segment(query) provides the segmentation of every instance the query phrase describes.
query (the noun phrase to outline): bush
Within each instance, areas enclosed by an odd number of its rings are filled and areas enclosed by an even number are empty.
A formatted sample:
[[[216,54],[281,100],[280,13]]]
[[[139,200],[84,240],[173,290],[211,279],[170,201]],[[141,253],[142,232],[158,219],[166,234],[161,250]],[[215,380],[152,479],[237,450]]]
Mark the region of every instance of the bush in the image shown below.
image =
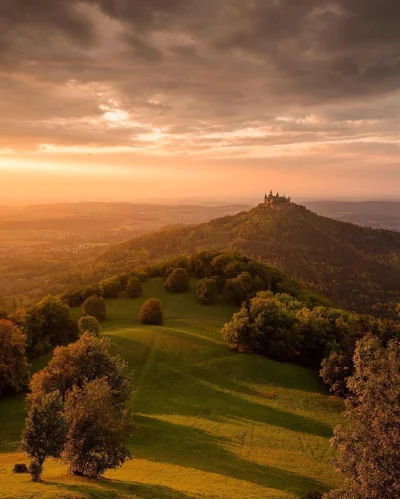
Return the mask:
[[[151,298],[146,301],[142,306],[140,310],[139,317],[143,324],[154,325],[158,325],[162,324],[163,320],[163,316],[162,305],[159,299]]]
[[[142,288],[140,280],[136,277],[131,277],[128,281],[126,287],[126,292],[128,297],[131,298],[135,298],[141,295],[142,291]]]
[[[87,332],[91,335],[96,337],[99,333],[101,328],[100,324],[96,318],[92,316],[84,316],[79,319],[78,324],[78,328],[81,334]]]
[[[198,282],[197,287],[197,296],[202,303],[207,305],[215,303],[218,292],[218,287],[216,279],[212,278],[204,278]]]
[[[105,300],[101,297],[97,296],[91,296],[86,299],[82,306],[82,310],[85,315],[94,317],[100,321],[106,319],[107,315],[107,311],[106,304]]]
[[[187,269],[181,268],[177,268],[170,274],[165,282],[164,286],[167,291],[174,293],[178,293],[182,292],[187,291],[189,287],[190,277],[189,273]]]

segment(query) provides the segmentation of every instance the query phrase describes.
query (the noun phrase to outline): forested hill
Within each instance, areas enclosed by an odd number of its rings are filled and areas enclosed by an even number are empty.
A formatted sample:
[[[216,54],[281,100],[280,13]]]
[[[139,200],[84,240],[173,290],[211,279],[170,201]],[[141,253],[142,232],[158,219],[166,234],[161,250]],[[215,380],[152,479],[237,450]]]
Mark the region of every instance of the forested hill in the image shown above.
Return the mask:
[[[400,234],[388,231],[365,228],[319,216],[300,205],[292,204],[273,209],[260,205],[250,211],[213,220],[203,224],[161,231],[129,241],[111,248],[103,257],[101,262],[122,269],[129,265],[137,265],[148,261],[182,253],[190,253],[200,250],[218,249],[239,251],[249,256],[275,264],[293,276],[303,280],[342,306],[362,312],[371,312],[380,315],[390,315],[395,303],[400,301]]]

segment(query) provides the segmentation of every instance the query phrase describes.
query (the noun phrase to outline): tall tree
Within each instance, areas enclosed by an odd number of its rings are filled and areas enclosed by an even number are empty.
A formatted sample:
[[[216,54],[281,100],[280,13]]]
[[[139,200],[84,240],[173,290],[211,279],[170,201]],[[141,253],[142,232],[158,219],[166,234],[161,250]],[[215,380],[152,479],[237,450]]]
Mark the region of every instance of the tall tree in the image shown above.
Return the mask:
[[[26,342],[26,335],[22,333],[20,329],[11,321],[4,319],[0,319],[0,396],[8,392],[18,392],[27,386],[29,373],[28,365],[25,352]]]
[[[65,415],[69,430],[63,456],[74,474],[88,476],[92,478],[96,478],[103,474],[106,470],[115,468],[123,464],[130,455],[123,443],[123,438],[126,420],[124,411],[114,405],[111,390],[106,378],[100,378],[83,384],[81,388],[76,386],[67,394],[65,405]]]
[[[336,427],[332,441],[339,454],[336,460],[337,469],[346,475],[347,479],[343,487],[326,495],[329,499],[394,499],[400,497],[400,343],[393,339],[385,349],[378,339],[369,335],[358,342],[354,356],[354,373],[348,380],[349,395],[346,401],[346,424]]]
[[[31,463],[29,468],[33,481],[40,481],[43,469],[43,463],[47,457],[60,457],[66,440],[67,428],[65,419],[62,410],[63,407],[62,398],[58,391],[54,391],[50,393],[43,393],[30,405],[25,427],[22,437],[22,449],[31,459]]]

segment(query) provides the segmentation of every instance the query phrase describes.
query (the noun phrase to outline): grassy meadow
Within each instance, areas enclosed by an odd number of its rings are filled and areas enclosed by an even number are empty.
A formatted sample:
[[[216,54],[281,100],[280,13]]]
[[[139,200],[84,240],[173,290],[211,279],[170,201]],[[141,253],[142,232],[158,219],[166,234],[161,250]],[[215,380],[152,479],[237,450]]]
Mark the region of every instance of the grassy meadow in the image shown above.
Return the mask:
[[[144,284],[144,296],[139,299],[117,299],[108,301],[108,320],[103,323],[102,334],[111,339],[113,351],[127,360],[134,371],[135,389],[131,402],[135,417],[135,427],[127,441],[133,458],[122,467],[97,481],[69,475],[67,467],[62,462],[46,461],[42,483],[32,484],[29,475],[15,475],[12,471],[13,464],[28,461],[18,450],[18,440],[23,426],[24,414],[22,397],[9,398],[0,402],[0,498],[93,498],[182,499],[208,498],[219,499],[253,499],[305,497],[308,491],[324,491],[337,484],[340,479],[330,464],[332,453],[329,444],[332,428],[339,420],[342,406],[339,400],[329,395],[315,372],[300,366],[275,362],[265,358],[231,352],[221,340],[220,329],[236,309],[226,305],[203,306],[196,301],[194,281],[189,292],[181,295],[166,294],[161,279],[153,279]],[[163,300],[165,321],[163,326],[142,326],[138,320],[138,311],[144,300],[154,296]],[[41,359],[34,367],[41,368],[48,359]],[[74,318],[79,318],[80,310],[73,309]]]

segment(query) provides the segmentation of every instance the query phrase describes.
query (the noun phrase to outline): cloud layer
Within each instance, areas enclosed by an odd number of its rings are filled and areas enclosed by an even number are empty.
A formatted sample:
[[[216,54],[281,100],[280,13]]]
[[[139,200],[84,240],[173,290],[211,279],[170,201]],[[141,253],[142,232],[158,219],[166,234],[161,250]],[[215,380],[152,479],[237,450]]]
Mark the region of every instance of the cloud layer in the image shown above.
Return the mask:
[[[379,155],[395,165],[399,157],[400,103],[400,31],[398,27],[400,4],[397,0],[174,0],[2,0],[0,6],[0,150],[22,154],[117,154],[121,153],[154,157],[174,157],[272,159],[303,155],[324,157],[324,152],[351,150],[359,159]]]

